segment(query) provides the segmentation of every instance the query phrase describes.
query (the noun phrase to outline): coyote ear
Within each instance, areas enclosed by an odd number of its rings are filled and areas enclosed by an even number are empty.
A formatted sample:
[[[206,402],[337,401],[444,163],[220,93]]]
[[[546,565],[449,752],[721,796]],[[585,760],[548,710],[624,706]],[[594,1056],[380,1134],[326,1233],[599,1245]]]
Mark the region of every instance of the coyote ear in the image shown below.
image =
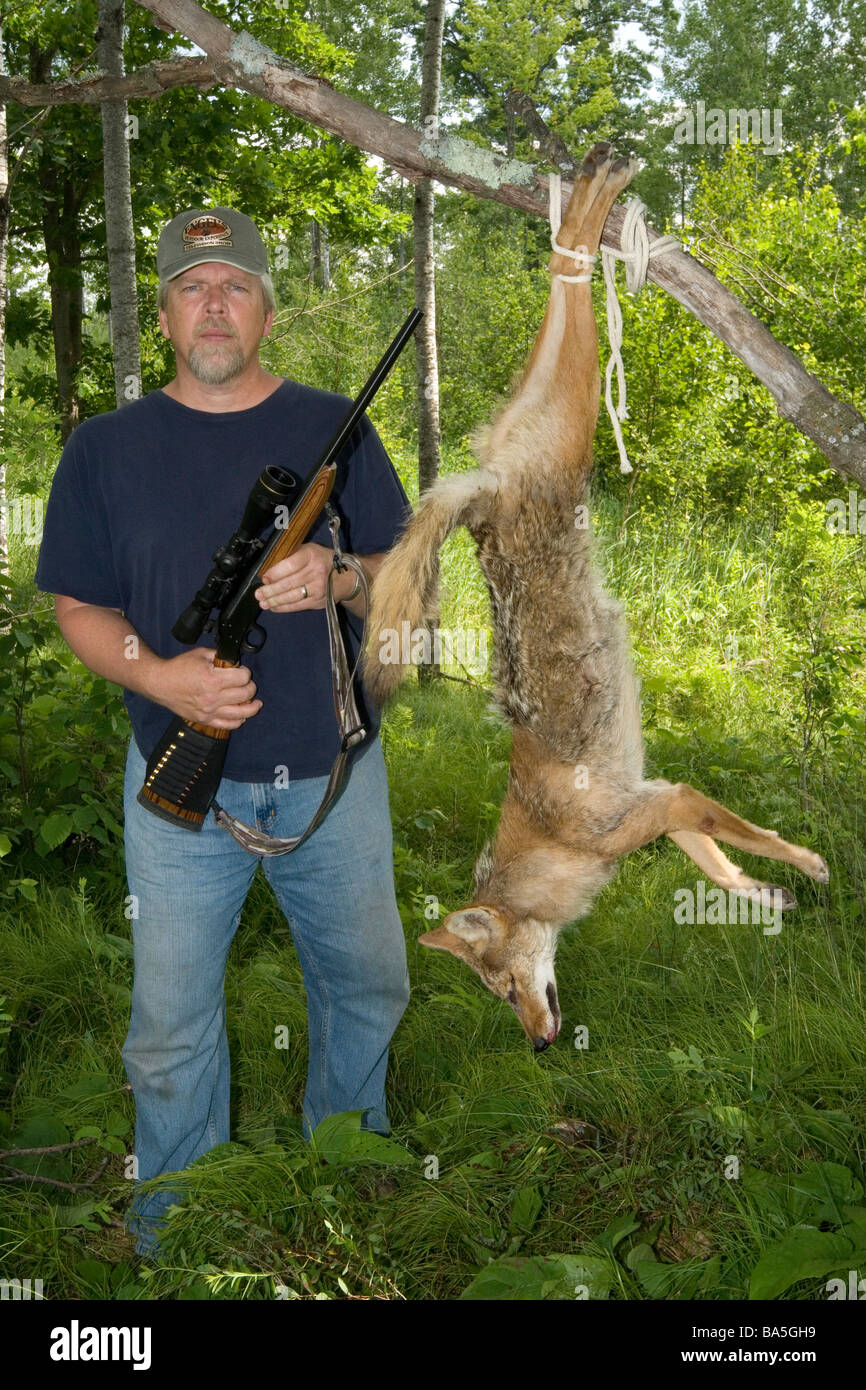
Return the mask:
[[[418,939],[418,943],[434,949],[449,950],[454,950],[453,939],[450,938],[450,933],[443,927],[441,926],[435,929],[421,935]]]
[[[479,952],[484,950],[493,935],[501,932],[501,922],[494,910],[483,907],[471,907],[449,914],[441,926],[419,938],[420,943],[432,948],[447,950],[457,955],[467,947]]]

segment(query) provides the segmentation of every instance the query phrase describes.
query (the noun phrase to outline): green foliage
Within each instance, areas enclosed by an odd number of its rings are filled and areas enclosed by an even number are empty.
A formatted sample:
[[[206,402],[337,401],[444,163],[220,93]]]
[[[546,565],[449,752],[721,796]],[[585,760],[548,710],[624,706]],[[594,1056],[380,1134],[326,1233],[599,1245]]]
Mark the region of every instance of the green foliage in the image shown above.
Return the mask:
[[[858,0],[816,0],[760,0],[689,0],[681,9],[669,6],[663,31],[662,65],[668,94],[690,107],[702,99],[707,108],[780,108],[785,149],[813,141],[824,150],[825,165],[836,175],[841,188],[846,177],[836,158],[840,111],[862,102],[861,54],[864,31],[864,11]],[[723,147],[709,144],[678,147],[677,156],[691,165],[718,164]],[[761,157],[754,165],[757,182],[770,175],[773,159]]]
[[[862,406],[864,399],[862,376],[857,367],[863,317],[861,272],[866,234],[862,218],[846,215],[837,192],[822,174],[821,150],[815,141],[775,162],[761,189],[755,186],[755,160],[760,157],[742,145],[728,149],[720,172],[702,177],[690,216],[695,251],[754,313],[829,386]]]
[[[462,0],[455,26],[461,53],[461,67],[489,95],[487,118],[495,128],[507,125],[503,99],[511,87],[528,94],[543,108],[554,106],[557,130],[570,145],[578,144],[588,130],[599,131],[607,115],[618,105],[611,84],[607,54],[600,49],[598,37],[587,31],[585,6],[553,0],[529,4],[524,0],[507,0],[492,7],[481,0]],[[566,89],[572,100],[565,100]]]
[[[312,1139],[314,1153],[322,1164],[332,1167],[355,1163],[410,1164],[414,1162],[413,1156],[400,1146],[379,1134],[361,1128],[361,1118],[365,1112],[361,1110],[333,1115],[322,1121],[315,1130]]]
[[[530,1257],[509,1256],[490,1263],[476,1276],[460,1296],[462,1300],[565,1300],[577,1297],[606,1297],[615,1279],[606,1260],[592,1257],[578,1257],[568,1254]]]
[[[642,144],[643,122],[632,106],[641,90],[651,81],[644,56],[633,43],[614,44],[618,24],[634,17],[651,33],[656,27],[655,6],[595,6],[546,0],[507,0],[492,6],[480,0],[461,0],[447,24],[442,66],[454,85],[454,105],[464,110],[462,133],[492,141],[509,153],[533,158],[533,143],[524,127],[506,109],[508,93],[515,89],[529,96],[546,122],[575,151],[594,140],[605,137],[627,143]]]
[[[747,1169],[742,1180],[747,1198],[771,1227],[787,1226],[786,1231],[764,1249],[750,1276],[749,1297],[757,1300],[779,1298],[801,1281],[835,1275],[847,1282],[848,1272],[866,1262],[866,1206],[862,1205],[863,1186],[844,1165],[825,1162],[813,1162],[796,1174],[779,1174]]]
[[[508,226],[486,206],[462,197],[443,211],[443,238],[445,244],[437,277],[441,410],[444,440],[455,446],[468,443],[468,437],[504,397],[515,374],[522,368],[539,325],[550,286],[546,268],[547,252],[537,252],[536,231],[525,218]],[[527,269],[527,257],[535,266]]]
[[[44,872],[47,858],[62,845],[68,847],[70,864],[81,851],[101,850],[112,859],[123,836],[118,819],[123,755],[128,738],[118,688],[84,670],[58,637],[52,608],[25,609],[20,598],[11,595],[0,609],[0,774],[5,784],[0,831],[4,868],[0,895],[36,901],[38,881],[30,875]]]
[[[635,509],[661,511],[694,525],[717,512],[745,517],[765,512],[776,527],[801,500],[847,495],[847,489],[813,446],[780,419],[773,400],[719,340],[663,292],[649,286],[637,300],[621,292],[628,405],[624,436],[636,474],[627,483],[627,496]],[[844,217],[832,189],[817,179],[814,155],[775,161],[772,184],[760,191],[753,181],[755,154],[740,146],[728,151],[722,170],[705,175],[686,229],[679,231],[688,250],[707,263],[747,306],[834,391],[863,407],[859,343],[862,337],[863,307],[859,268],[864,255],[862,224]],[[621,492],[623,481],[613,482],[617,456],[607,414],[602,409],[596,441],[598,485]]]

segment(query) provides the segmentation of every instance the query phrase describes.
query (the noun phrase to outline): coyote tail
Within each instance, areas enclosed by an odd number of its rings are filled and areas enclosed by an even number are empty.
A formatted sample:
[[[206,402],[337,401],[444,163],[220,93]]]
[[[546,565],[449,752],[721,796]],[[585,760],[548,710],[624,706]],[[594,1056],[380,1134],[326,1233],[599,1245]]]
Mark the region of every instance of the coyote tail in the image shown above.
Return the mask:
[[[420,628],[438,613],[439,551],[447,536],[459,525],[481,519],[486,510],[492,478],[476,469],[469,473],[440,480],[423,495],[405,530],[376,574],[368,623],[369,633],[363,667],[364,684],[374,700],[381,705],[392,696],[406,675],[407,668],[400,660],[383,662],[380,658],[382,645],[388,633],[402,634],[402,624],[408,622],[410,632]]]

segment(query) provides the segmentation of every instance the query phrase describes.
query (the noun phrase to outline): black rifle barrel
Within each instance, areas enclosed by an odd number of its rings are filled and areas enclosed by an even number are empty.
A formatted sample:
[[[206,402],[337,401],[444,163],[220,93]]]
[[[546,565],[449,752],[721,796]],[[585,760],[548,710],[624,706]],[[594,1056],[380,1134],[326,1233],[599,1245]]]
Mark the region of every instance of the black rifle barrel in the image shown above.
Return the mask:
[[[275,551],[279,551],[285,527],[274,527],[265,538],[263,548],[240,580],[231,597],[221,610],[217,625],[217,650],[219,658],[234,665],[238,665],[246,636],[262,610],[254,595],[262,582],[261,575],[268,569]],[[290,509],[290,517],[302,509],[308,496],[317,486],[322,471],[329,468],[336,471],[336,459],[405,346],[423,313],[415,307],[409,315],[367,381],[333,436],[301,483]]]
[[[413,308],[392,342],[371,374],[355,401],[352,409],[342,422],[332,439],[324,449],[302,484],[303,491],[323,466],[333,460],[354,431],[363,415],[402,351],[407,341],[423,315],[423,311]]]

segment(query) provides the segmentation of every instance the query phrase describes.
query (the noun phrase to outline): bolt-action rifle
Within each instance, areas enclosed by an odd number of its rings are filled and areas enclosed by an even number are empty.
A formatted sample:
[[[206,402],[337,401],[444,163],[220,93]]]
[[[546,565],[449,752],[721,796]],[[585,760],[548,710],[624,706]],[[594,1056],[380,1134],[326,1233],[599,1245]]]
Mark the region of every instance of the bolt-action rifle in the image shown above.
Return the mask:
[[[354,701],[353,682],[332,594],[333,575],[347,567],[355,571],[366,600],[369,591],[362,565],[339,549],[339,522],[328,501],[335,479],[337,458],[414,331],[422,312],[413,309],[312,469],[298,487],[291,473],[269,464],[252,487],[239,528],[227,544],[213,553],[214,568],[171,630],[175,639],[192,646],[204,632],[216,631],[215,667],[238,667],[243,654],[260,651],[267,635],[257,620],[262,610],[254,595],[263,582],[262,573],[300,548],[323,509],[328,510],[335,562],[329,574],[326,606],[334,677],[334,693],[341,745],[322,804],[304,834],[288,841],[262,835],[223,812],[215,802],[231,731],[175,716],[147,762],[145,780],[137,799],[144,807],[173,824],[196,832],[201,829],[210,806],[214,806],[216,820],[247,848],[258,854],[284,853],[297,847],[321,821],[338,792],[348,751],[367,736]],[[263,538],[258,534],[273,520],[279,507],[286,515]]]

